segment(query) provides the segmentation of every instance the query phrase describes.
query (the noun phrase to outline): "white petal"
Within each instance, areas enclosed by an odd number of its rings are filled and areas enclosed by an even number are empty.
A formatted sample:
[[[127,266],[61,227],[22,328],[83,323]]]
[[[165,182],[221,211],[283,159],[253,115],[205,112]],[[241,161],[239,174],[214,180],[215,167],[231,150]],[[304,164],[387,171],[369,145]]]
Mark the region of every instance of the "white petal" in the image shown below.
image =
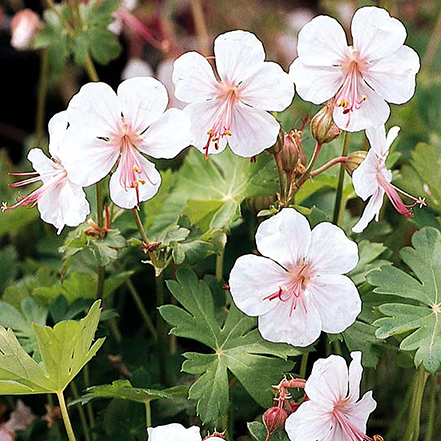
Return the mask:
[[[256,70],[260,68],[265,59],[265,54],[263,46],[261,42],[254,34],[240,30],[236,30],[220,35],[215,39],[214,46],[214,52],[217,70],[221,79],[229,85],[236,85],[247,78]]]
[[[99,181],[108,174],[118,158],[120,151],[120,147],[117,143],[107,142],[102,139],[98,139],[94,132],[78,130],[70,126],[66,133],[62,148],[58,152],[63,165],[67,172],[70,180],[75,183],[84,187],[91,185]]]
[[[352,20],[351,31],[353,39],[353,46],[359,53],[362,58],[372,61],[386,56],[391,54],[397,50],[403,45],[406,38],[406,30],[403,24],[397,19],[390,17],[389,13],[384,9],[373,7],[364,7],[357,10]]]
[[[153,428],[151,427],[147,428],[148,434],[148,441],[202,441],[199,427],[193,426],[187,429],[180,424],[174,423],[172,424],[166,425]]]
[[[400,129],[400,127],[396,126],[392,126],[394,127],[390,128],[387,134],[386,141],[386,145],[389,152],[389,150],[392,144],[398,136]]]
[[[362,378],[363,368],[361,364],[361,360],[362,354],[359,350],[355,352],[351,352],[352,361],[349,366],[349,394],[348,398],[355,403],[359,399],[360,395],[360,385]]]
[[[305,391],[310,400],[332,409],[334,404],[342,399],[346,398],[348,390],[348,369],[345,361],[343,357],[335,355],[331,355],[325,359],[319,359],[314,363],[311,374],[306,382]]]
[[[344,79],[344,75],[340,67],[332,66],[312,66],[304,64],[301,58],[297,58],[290,67],[290,75],[296,86],[297,92],[303,100],[317,104],[323,103],[334,96],[343,83]]]
[[[375,128],[371,127],[367,128],[365,132],[372,150],[380,158],[387,156],[389,150],[389,146],[387,144],[386,131],[384,125],[380,125],[379,127]],[[372,161],[372,166],[374,163]]]
[[[233,111],[232,123],[230,131],[232,135],[228,137],[228,142],[231,149],[235,154],[244,157],[251,157],[259,154],[264,150],[274,145],[280,130],[280,125],[273,116],[264,110],[254,108],[240,102],[238,102]]]
[[[348,238],[342,229],[328,222],[323,222],[318,225],[312,230],[311,237],[311,244],[309,250],[307,259],[312,265],[312,269],[315,274],[345,274],[355,268],[358,262],[358,249],[357,244]]]
[[[238,91],[241,101],[253,107],[271,111],[283,111],[291,104],[294,96],[294,85],[288,74],[277,64],[272,62],[265,62],[260,69],[241,83]]]
[[[218,93],[218,83],[214,75],[213,70],[209,62],[200,54],[196,52],[189,52],[179,57],[174,63],[173,68],[172,80],[175,86],[175,96],[181,101],[189,103],[199,101],[204,101],[216,97]]]
[[[121,104],[121,109],[127,123],[135,133],[140,134],[155,121],[159,119],[167,107],[168,101],[168,95],[164,85],[154,78],[146,77],[139,77],[137,78],[131,78],[122,82],[119,86],[117,92],[118,97]]]
[[[237,307],[246,314],[250,316],[255,316],[264,314],[274,308],[280,300],[278,299],[270,300],[265,298],[279,291],[279,288],[285,284],[287,278],[287,274],[285,270],[273,261],[264,257],[253,255],[245,255],[238,258],[231,271],[229,280],[230,292]]]
[[[286,268],[296,263],[307,255],[311,240],[311,232],[309,223],[305,217],[292,208],[284,208],[281,212],[261,223],[256,232],[256,243],[258,251],[263,255],[270,258],[279,263]]]
[[[169,95],[169,108],[176,108],[181,110],[185,107],[185,103],[176,98],[175,93],[175,86],[172,80],[175,59],[164,59],[157,67],[157,73],[156,77],[163,83],[167,90]],[[193,81],[191,84],[194,85]]]
[[[340,275],[319,275],[309,282],[307,289],[320,316],[322,324],[322,331],[335,334],[342,332],[354,323],[361,310],[361,300],[357,289],[353,282],[346,276]]]
[[[378,190],[373,194],[365,208],[361,218],[358,222],[351,230],[355,233],[361,233],[375,217],[377,222],[379,215],[380,211],[383,204],[384,191],[382,188],[378,188]]]
[[[72,227],[76,227],[86,220],[87,215],[90,213],[90,207],[83,189],[79,186],[66,181],[61,190],[59,196],[59,205],[62,219],[65,225]]]
[[[349,114],[343,114],[343,107],[338,107],[336,106],[333,114],[334,120],[337,126],[346,131],[355,132],[371,127],[377,127],[384,124],[390,116],[390,108],[384,99],[377,93],[373,90],[362,80],[358,83],[360,98],[364,95],[367,99],[360,104],[360,109],[349,112]]]
[[[349,52],[345,32],[341,25],[334,19],[328,16],[322,16],[316,17],[305,25],[299,34],[297,51],[302,63],[311,66],[329,66],[342,65],[349,56]]]
[[[289,437],[290,441],[308,441],[327,440],[333,426],[333,422],[329,410],[318,403],[310,401],[303,402],[298,409],[287,418],[285,425],[285,429]]]
[[[367,419],[368,421],[369,416],[375,409],[377,405],[376,401],[372,398],[372,390],[363,395],[362,399],[357,403],[352,403],[350,400],[344,408],[344,412],[347,417],[351,423],[364,433],[366,433]]]
[[[352,173],[352,181],[355,193],[364,200],[365,200],[376,192],[380,188],[377,179],[377,175],[380,165],[380,161],[377,156],[376,152],[376,148],[372,147],[375,145],[378,146],[383,142],[376,144],[379,140],[373,138],[373,144],[362,164]],[[377,138],[381,137],[381,133],[373,133]],[[379,146],[377,150],[380,150]]]
[[[61,146],[65,136],[68,124],[67,115],[67,111],[63,111],[54,115],[50,120],[48,125],[49,137],[49,152],[51,156],[57,158],[58,152]]]
[[[149,63],[140,58],[132,58],[128,60],[128,61],[121,74],[121,78],[124,80],[131,78],[138,77],[150,77],[154,75],[153,70]]]
[[[137,146],[141,151],[155,158],[173,158],[185,148],[189,146],[191,142],[191,121],[189,116],[181,110],[175,109],[169,109],[156,121],[150,126],[143,136],[143,142]]]
[[[363,72],[363,76],[367,82],[382,98],[391,103],[398,104],[402,104],[410,100],[414,94],[416,83],[416,75],[420,67],[419,55],[411,48],[407,46],[403,46],[392,54],[384,58],[379,59],[371,63]]]
[[[35,148],[30,150],[28,154],[27,159],[31,162],[34,169],[36,171],[42,175],[42,181],[44,182],[48,179],[50,179],[50,175],[48,178],[44,177],[45,173],[56,172],[60,170],[61,166],[56,163],[47,157],[41,149]]]
[[[198,102],[186,106],[184,110],[191,120],[192,144],[202,152],[205,153],[204,147],[207,143],[209,138],[208,131],[212,128],[216,121],[217,116],[219,113],[222,103],[220,100],[212,100],[214,101]],[[219,140],[219,148],[217,151],[213,142],[210,143],[208,154],[217,154],[223,151],[227,144],[227,140],[225,136]]]
[[[78,93],[72,98],[68,106],[67,113],[67,118],[72,129],[81,132],[88,129],[102,137],[113,137],[119,130],[121,119],[121,109],[119,100],[112,88],[104,83],[88,83],[82,87]]]
[[[143,169],[148,177],[147,180],[144,174],[140,174],[140,178],[146,180],[145,184],[139,183],[139,202],[145,201],[153,197],[158,192],[161,182],[161,177],[154,164],[149,161],[140,154],[136,153],[139,157],[138,160],[141,164]],[[121,175],[121,165],[117,169],[110,179],[110,196],[113,202],[119,207],[127,209],[131,209],[137,206],[138,204],[137,196],[135,188],[129,188],[125,189],[120,183]]]
[[[308,346],[316,341],[320,335],[321,331],[321,322],[319,314],[312,303],[306,298],[307,313],[301,304],[291,312],[291,301],[285,302],[280,302],[271,310],[263,315],[259,316],[258,323],[258,329],[264,339],[274,342],[281,342],[288,343],[297,347],[304,347]]]

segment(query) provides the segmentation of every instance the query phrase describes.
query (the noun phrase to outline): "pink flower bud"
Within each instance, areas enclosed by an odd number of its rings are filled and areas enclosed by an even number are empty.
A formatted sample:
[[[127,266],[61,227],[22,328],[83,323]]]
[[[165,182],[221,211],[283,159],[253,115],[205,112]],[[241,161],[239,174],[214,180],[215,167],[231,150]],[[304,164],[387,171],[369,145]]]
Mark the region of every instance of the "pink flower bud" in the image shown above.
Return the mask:
[[[28,49],[31,47],[34,40],[41,27],[41,23],[40,18],[37,13],[29,9],[24,9],[15,14],[11,22],[11,45],[17,49]]]
[[[284,427],[286,420],[288,416],[287,412],[282,408],[277,407],[273,407],[265,411],[263,418],[268,433],[267,440],[269,440],[271,435],[278,430]]]

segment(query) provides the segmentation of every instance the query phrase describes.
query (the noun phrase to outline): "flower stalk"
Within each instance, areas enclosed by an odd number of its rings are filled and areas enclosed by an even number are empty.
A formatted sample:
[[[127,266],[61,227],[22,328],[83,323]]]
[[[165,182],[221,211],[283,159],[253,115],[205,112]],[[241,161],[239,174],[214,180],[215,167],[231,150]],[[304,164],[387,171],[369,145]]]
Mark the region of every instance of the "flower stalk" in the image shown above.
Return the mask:
[[[65,426],[69,441],[76,441],[76,439],[71,423],[66,404],[63,392],[57,392],[57,396],[59,401],[61,413]]]
[[[333,220],[333,224],[339,225],[344,207],[343,194],[343,190],[345,174],[345,167],[343,162],[340,166],[340,168],[337,189],[334,209]],[[341,156],[343,157],[348,155],[350,138],[351,133],[346,131],[344,137],[342,152]]]

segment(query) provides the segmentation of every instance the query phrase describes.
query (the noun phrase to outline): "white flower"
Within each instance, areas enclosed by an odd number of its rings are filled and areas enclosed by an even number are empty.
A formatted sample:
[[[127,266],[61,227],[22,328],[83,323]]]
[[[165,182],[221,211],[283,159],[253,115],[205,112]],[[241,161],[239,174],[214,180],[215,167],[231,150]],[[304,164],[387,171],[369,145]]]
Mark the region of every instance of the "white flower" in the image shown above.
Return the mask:
[[[318,16],[305,26],[299,34],[298,52],[299,56],[291,66],[290,73],[296,85],[296,89],[302,98],[319,105],[335,96],[334,120],[340,128],[349,131],[357,131],[371,127],[378,127],[386,122],[391,111],[387,103],[401,104],[406,102],[413,96],[415,88],[415,77],[420,67],[419,57],[413,49],[403,45],[406,38],[406,29],[400,21],[391,17],[386,10],[375,7],[365,7],[358,10],[354,15],[351,28],[353,44],[348,47],[345,32],[336,20],[327,16]]]
[[[348,368],[343,357],[332,355],[325,359],[319,359],[314,363],[311,374],[305,385],[305,392],[309,400],[303,402],[297,410],[288,417],[285,426],[286,431],[291,441],[379,441],[383,439],[376,434],[372,439],[366,435],[366,425],[370,414],[376,407],[376,403],[372,396],[372,391],[367,392],[359,401],[360,393],[360,385],[363,369],[361,365],[361,352],[352,352],[351,356],[353,360]]]
[[[217,37],[214,43],[215,59],[219,81],[217,80],[209,63],[203,56],[195,52],[188,52],[177,59],[174,64],[173,81],[176,88],[175,94],[178,99],[189,104],[185,109],[192,119],[193,145],[206,154],[218,153],[225,149],[228,142],[233,152],[240,156],[251,157],[258,154],[275,143],[279,130],[279,123],[266,111],[283,111],[291,104],[294,94],[294,87],[289,77],[277,63],[265,62],[265,52],[262,44],[253,33],[238,30],[223,34]]]
[[[384,194],[386,194],[395,209],[402,215],[411,217],[413,214],[411,209],[418,204],[422,207],[426,205],[425,200],[420,197],[416,198],[403,191],[391,184],[392,178],[392,173],[387,168],[385,164],[389,151],[391,145],[398,135],[400,128],[395,126],[391,128],[386,136],[385,126],[382,126],[376,129],[372,128],[366,130],[366,134],[371,146],[366,158],[358,168],[353,172],[352,179],[355,193],[364,200],[370,199],[359,222],[353,227],[352,231],[358,233],[362,232],[373,218],[378,221],[381,208],[383,204]],[[400,193],[414,201],[411,205],[404,204],[398,193]]]
[[[253,255],[246,255],[239,258],[231,271],[229,285],[234,302],[245,314],[258,317],[258,327],[263,338],[275,342],[284,342],[303,347],[313,343],[319,336],[322,330],[328,333],[340,333],[353,323],[361,310],[361,301],[355,285],[345,274],[355,268],[359,259],[357,245],[348,239],[341,229],[330,223],[321,223],[311,231],[309,224],[305,217],[291,208],[285,208],[280,213],[261,223],[256,234],[257,249],[264,257]]]
[[[168,103],[166,88],[158,81],[152,78],[131,78],[121,83],[116,94],[106,83],[89,83],[82,87],[78,94],[73,97],[67,110],[70,127],[67,132],[67,144],[63,152],[65,157],[65,166],[70,176],[80,185],[86,186],[96,183],[106,176],[119,159],[118,167],[110,179],[110,195],[114,203],[123,208],[130,209],[155,195],[159,189],[161,178],[154,165],[141,154],[144,153],[156,158],[172,158],[190,144],[191,131],[189,118],[182,110],[170,109],[164,113]]]
[[[202,441],[199,427],[193,426],[187,429],[180,424],[174,423],[168,425],[160,426],[153,428],[148,428],[148,441]]]
[[[60,234],[65,225],[73,227],[83,223],[90,211],[89,205],[82,187],[74,183],[65,168],[62,153],[65,139],[67,124],[66,112],[61,112],[52,117],[49,123],[49,131],[50,141],[49,150],[52,160],[47,157],[41,149],[33,149],[29,152],[28,158],[37,172],[25,173],[13,173],[14,176],[29,176],[29,179],[10,185],[15,188],[41,181],[43,185],[29,195],[20,199],[14,206],[8,206],[3,202],[2,211],[16,208],[20,206],[28,206],[33,207],[37,205],[42,220],[54,225]]]

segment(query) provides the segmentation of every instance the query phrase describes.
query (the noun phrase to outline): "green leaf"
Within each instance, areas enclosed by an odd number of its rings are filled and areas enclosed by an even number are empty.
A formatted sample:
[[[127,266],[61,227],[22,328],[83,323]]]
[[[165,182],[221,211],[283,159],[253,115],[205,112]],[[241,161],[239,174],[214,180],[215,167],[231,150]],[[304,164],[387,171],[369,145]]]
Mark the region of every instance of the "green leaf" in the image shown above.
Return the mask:
[[[172,399],[178,396],[182,396],[186,397],[188,393],[188,387],[184,386],[178,386],[163,390],[156,390],[133,387],[129,380],[117,380],[111,384],[91,387],[86,390],[87,394],[71,403],[71,405],[78,403],[86,404],[87,403],[94,399],[102,399],[117,398],[142,403],[147,403],[151,401],[163,398]]]
[[[415,367],[422,363],[428,372],[435,373],[441,364],[441,325],[440,321],[441,307],[441,234],[437,229],[426,227],[414,234],[412,238],[413,248],[407,247],[401,250],[400,256],[403,261],[413,272],[415,277],[406,272],[394,267],[382,267],[380,271],[374,271],[368,277],[369,284],[376,286],[374,293],[398,296],[396,302],[383,304],[378,309],[386,316],[375,321],[373,325],[377,326],[376,337],[382,339],[398,334],[409,333],[400,343],[400,349],[404,351],[416,351],[414,358]]]
[[[185,372],[200,376],[190,388],[190,398],[198,400],[197,411],[204,423],[215,422],[227,412],[229,404],[229,389],[228,370],[234,375],[254,399],[262,406],[270,406],[273,398],[271,384],[276,384],[284,374],[292,369],[293,363],[287,360],[287,355],[298,355],[302,353],[288,345],[271,343],[263,340],[256,328],[256,319],[243,315],[233,304],[224,323],[219,324],[216,318],[213,297],[208,285],[189,270],[182,269],[177,272],[177,281],[168,281],[167,286],[177,300],[182,304],[183,308],[172,305],[161,306],[160,311],[163,318],[173,326],[171,334],[201,342],[213,350],[211,354],[189,353],[184,354],[186,360],[182,367]]]
[[[105,340],[99,339],[93,343],[95,332],[97,328],[100,316],[100,301],[96,301],[91,308],[87,316],[80,321],[66,321],[58,323],[53,328],[33,323],[32,328],[37,340],[38,347],[42,360],[42,364],[38,363],[30,357],[19,343],[12,330],[0,326],[0,395],[19,395],[62,392],[66,387],[97,352]]]
[[[267,430],[265,426],[262,422],[257,421],[253,421],[246,424],[249,432],[255,441],[265,441],[267,437]],[[282,429],[277,431],[271,435],[271,441],[289,441],[288,435],[287,435],[285,430]]]
[[[13,281],[16,276],[17,272],[17,252],[13,246],[9,246],[0,250],[0,260],[2,267],[0,274],[0,295],[6,287]]]

